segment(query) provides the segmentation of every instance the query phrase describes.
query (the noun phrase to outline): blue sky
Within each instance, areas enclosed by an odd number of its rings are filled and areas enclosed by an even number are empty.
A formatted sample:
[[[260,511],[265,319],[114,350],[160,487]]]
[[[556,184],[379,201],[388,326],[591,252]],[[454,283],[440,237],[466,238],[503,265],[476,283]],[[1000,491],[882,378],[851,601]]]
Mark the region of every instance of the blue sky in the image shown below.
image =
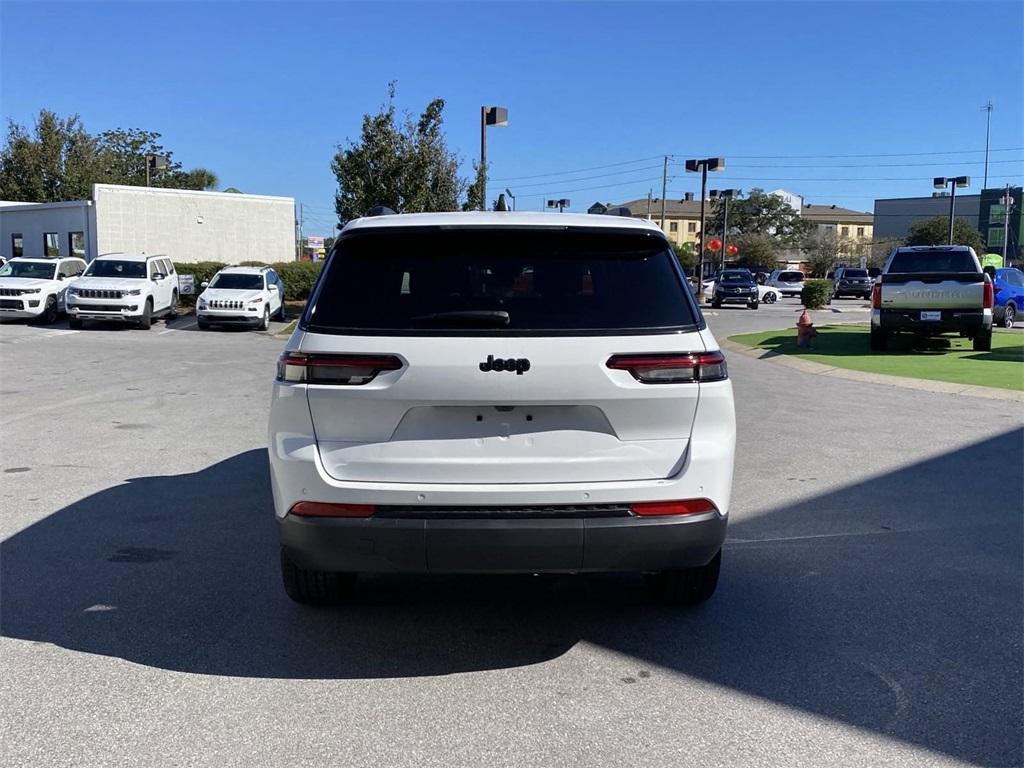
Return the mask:
[[[418,3],[1,3],[0,8],[0,111],[3,117],[30,124],[41,107],[80,115],[91,132],[124,126],[156,130],[184,165],[210,167],[226,185],[252,193],[291,195],[306,205],[307,233],[330,233],[335,179],[328,167],[336,145],[358,135],[361,116],[385,102],[387,82],[396,79],[398,107],[417,111],[436,95],[445,98],[448,143],[463,158],[465,173],[479,150],[479,106],[494,103],[509,107],[510,126],[489,131],[490,196],[509,185],[522,208],[539,209],[547,196],[569,197],[578,211],[595,200],[619,202],[660,191],[660,154],[673,154],[669,198],[698,189],[699,180],[681,169],[686,157],[725,155],[728,170],[713,177],[713,186],[787,188],[814,202],[871,210],[874,197],[930,193],[932,175],[970,174],[981,188],[986,100],[993,100],[992,148],[992,159],[989,185],[1024,182],[1021,43],[1024,3],[863,3],[859,2],[468,4]]]

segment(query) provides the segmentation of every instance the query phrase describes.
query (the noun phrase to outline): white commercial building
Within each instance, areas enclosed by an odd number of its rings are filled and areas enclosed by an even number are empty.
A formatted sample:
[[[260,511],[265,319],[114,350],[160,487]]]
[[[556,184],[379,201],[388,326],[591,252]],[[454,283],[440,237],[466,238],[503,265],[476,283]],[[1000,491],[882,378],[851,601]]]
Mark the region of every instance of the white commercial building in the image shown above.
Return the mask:
[[[96,184],[90,200],[35,204],[0,202],[0,255],[9,258],[20,255],[28,257],[77,255],[89,260],[102,253],[164,254],[177,262],[217,261],[230,264],[251,259],[270,263],[295,259],[294,202],[293,198],[146,187]]]

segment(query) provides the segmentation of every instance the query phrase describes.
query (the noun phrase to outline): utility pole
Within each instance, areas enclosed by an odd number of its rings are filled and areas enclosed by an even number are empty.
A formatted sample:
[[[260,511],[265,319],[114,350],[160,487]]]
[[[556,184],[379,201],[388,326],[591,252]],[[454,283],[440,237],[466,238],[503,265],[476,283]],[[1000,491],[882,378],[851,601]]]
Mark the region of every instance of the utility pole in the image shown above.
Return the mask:
[[[303,249],[302,245],[303,241],[303,234],[304,214],[303,203],[299,202],[298,236],[298,260],[301,261],[303,254]]]
[[[662,230],[665,231],[666,204],[667,184],[667,174],[669,157],[667,154],[664,158],[663,169],[663,178],[661,198],[661,220],[660,225]]]
[[[987,187],[987,182],[989,159],[990,133],[991,125],[991,119],[993,108],[993,103],[989,100],[986,105],[981,109],[987,112],[987,122],[986,139],[985,160],[983,190]]]
[[[650,187],[647,198],[647,219],[650,220],[651,218],[652,194],[653,191]]]
[[[486,177],[487,173],[486,156],[486,130],[488,107],[482,105],[481,110],[481,119],[480,123],[481,135],[480,164],[479,171],[481,181],[480,200],[480,211],[486,211]]]
[[[1014,198],[1010,194],[1011,188],[1008,183],[1005,188],[1004,196],[1001,201],[1004,208],[1004,222],[1002,252],[1002,266],[1007,268],[1008,245],[1009,225],[1011,213],[1014,202]]]

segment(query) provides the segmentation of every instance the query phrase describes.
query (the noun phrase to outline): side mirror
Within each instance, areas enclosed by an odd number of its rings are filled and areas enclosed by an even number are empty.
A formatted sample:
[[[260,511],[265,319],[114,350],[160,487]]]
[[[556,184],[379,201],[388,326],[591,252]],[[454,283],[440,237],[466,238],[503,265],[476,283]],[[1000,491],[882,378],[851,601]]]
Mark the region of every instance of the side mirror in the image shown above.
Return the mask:
[[[65,275],[57,273],[56,279],[59,281],[63,281],[65,279]]]
[[[200,285],[201,289],[205,289],[209,287],[209,281],[202,281]]]
[[[155,281],[159,281],[163,280],[165,277],[164,273],[157,272],[153,274],[153,278],[151,278]]]

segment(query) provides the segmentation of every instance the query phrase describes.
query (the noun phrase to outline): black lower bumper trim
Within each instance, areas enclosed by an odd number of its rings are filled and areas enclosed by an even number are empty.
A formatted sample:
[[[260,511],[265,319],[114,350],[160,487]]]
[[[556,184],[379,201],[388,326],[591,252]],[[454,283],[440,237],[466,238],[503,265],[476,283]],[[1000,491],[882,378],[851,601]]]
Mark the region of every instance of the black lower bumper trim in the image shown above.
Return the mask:
[[[407,518],[403,517],[343,518],[307,518],[289,515],[279,521],[279,535],[290,559],[304,569],[338,572],[506,573],[605,571],[657,571],[704,565],[714,557],[725,539],[726,520],[714,512],[700,515],[675,517],[491,518]]]

